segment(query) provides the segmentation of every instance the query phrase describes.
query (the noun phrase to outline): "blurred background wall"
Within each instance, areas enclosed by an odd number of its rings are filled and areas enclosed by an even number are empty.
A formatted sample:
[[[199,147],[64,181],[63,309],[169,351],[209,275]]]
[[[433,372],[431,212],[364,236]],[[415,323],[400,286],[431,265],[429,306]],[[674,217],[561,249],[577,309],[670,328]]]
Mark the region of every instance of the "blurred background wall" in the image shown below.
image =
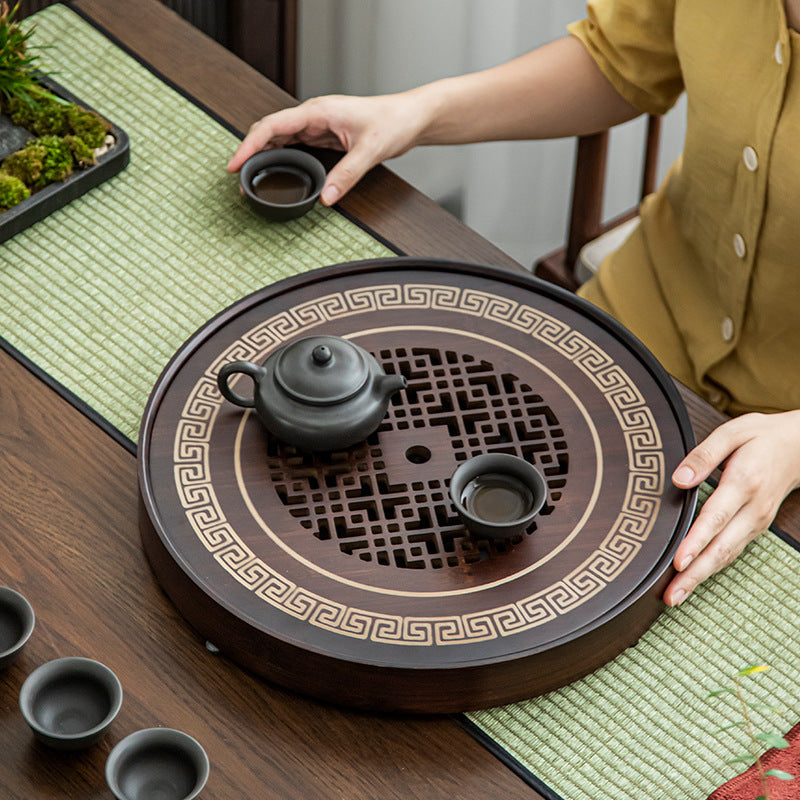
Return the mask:
[[[303,99],[325,93],[372,94],[398,91],[435,79],[490,67],[564,35],[566,24],[585,15],[585,0],[301,0],[299,9],[298,94]],[[389,167],[525,265],[564,243],[571,189],[575,140],[534,142],[491,143],[453,147],[419,148],[387,163]],[[638,196],[644,138],[644,120],[635,120],[620,127],[611,138],[605,212],[607,219],[634,205]],[[681,151],[685,126],[685,99],[665,117],[660,162],[661,176]]]

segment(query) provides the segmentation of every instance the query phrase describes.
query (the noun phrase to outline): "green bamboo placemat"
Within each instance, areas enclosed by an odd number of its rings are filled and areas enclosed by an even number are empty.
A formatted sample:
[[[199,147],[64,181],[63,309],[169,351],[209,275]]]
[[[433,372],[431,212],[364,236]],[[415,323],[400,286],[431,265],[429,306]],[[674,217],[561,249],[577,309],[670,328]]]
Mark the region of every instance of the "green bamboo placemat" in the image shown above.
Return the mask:
[[[16,348],[96,410],[134,440],[148,394],[169,357],[205,321],[236,300],[279,279],[329,264],[393,255],[391,251],[342,215],[320,206],[303,218],[287,223],[267,223],[248,208],[238,191],[237,178],[224,171],[239,139],[125,53],[73,11],[59,4],[34,15],[33,43],[40,47],[43,67],[54,72],[56,80],[127,132],[130,140],[130,163],[124,171],[0,246],[0,333]]]
[[[744,684],[754,699],[770,703],[779,713],[753,711],[756,730],[789,730],[800,717],[800,553],[769,532],[756,539],[728,569],[702,584],[679,608],[666,610],[636,644],[593,674],[563,689],[523,703],[469,714],[469,719],[566,800],[704,800],[710,792],[742,770],[742,766],[723,763],[747,750],[745,734],[738,727],[714,737],[714,731],[741,718],[737,704],[730,699],[704,700],[709,690],[731,685],[733,673],[749,665],[766,663],[772,668]],[[704,487],[701,500],[709,493],[709,487]]]
[[[121,174],[0,246],[0,331],[10,343],[134,440],[147,396],[165,362],[189,335],[219,310],[261,286],[324,264],[391,255],[390,251],[340,214],[320,207],[299,221],[270,225],[249,211],[223,167],[239,140],[67,8],[56,5],[36,15],[35,43],[49,46],[44,55],[58,81],[127,131],[131,144],[131,163]],[[782,712],[774,725],[785,730],[800,717],[796,686],[800,677],[800,643],[797,630],[800,607],[800,555],[771,535],[762,537],[723,574],[703,585],[679,610],[666,611],[639,643],[606,667],[563,690],[532,701],[469,715],[471,722],[567,800],[619,800],[623,798],[701,798],[737,771],[721,763],[736,744],[712,740],[707,733],[733,717],[733,710],[719,703],[720,718],[710,721],[705,687],[720,683],[745,664],[766,661],[774,666],[757,684]]]

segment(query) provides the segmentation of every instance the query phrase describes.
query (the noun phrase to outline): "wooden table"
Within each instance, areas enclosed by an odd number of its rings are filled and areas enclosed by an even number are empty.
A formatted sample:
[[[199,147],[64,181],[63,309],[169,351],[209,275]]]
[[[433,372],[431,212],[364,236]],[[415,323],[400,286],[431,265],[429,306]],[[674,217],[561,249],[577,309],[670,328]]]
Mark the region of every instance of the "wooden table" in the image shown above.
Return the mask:
[[[31,600],[39,620],[22,658],[0,676],[0,794],[9,799],[109,797],[103,778],[104,761],[112,745],[138,728],[160,725],[186,730],[206,747],[213,765],[204,800],[240,798],[504,798],[543,797],[467,733],[455,718],[384,717],[335,709],[277,689],[210,653],[160,590],[142,553],[137,522],[136,457],[8,354],[0,351],[0,502],[5,512],[0,520],[0,583],[16,587]],[[154,0],[78,0],[77,6],[153,66],[237,128],[245,131],[255,117],[292,101],[269,82]],[[34,742],[17,709],[17,693],[26,675],[44,661],[69,654],[99,658],[117,671],[125,691],[123,708],[104,742],[83,753],[55,755]],[[519,269],[515,262],[382,167],[373,171],[343,203],[344,209],[407,254],[468,260]],[[683,391],[698,438],[706,434],[721,418],[702,401]],[[795,495],[786,501],[777,521],[789,534],[800,535],[800,502]]]

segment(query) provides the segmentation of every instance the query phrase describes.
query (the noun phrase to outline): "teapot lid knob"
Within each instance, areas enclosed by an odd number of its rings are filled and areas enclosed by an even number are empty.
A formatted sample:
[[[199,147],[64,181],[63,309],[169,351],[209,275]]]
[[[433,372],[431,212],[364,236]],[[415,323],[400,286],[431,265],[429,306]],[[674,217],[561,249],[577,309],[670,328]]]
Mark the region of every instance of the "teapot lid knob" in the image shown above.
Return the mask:
[[[312,352],[312,357],[315,363],[319,365],[323,365],[330,361],[332,354],[331,349],[327,346],[323,344],[315,346]]]
[[[286,345],[279,354],[274,367],[274,377],[279,387],[298,402],[314,405],[329,405],[342,403],[364,389],[368,382],[371,373],[367,359],[368,354],[359,347],[339,337],[331,336],[311,336]]]

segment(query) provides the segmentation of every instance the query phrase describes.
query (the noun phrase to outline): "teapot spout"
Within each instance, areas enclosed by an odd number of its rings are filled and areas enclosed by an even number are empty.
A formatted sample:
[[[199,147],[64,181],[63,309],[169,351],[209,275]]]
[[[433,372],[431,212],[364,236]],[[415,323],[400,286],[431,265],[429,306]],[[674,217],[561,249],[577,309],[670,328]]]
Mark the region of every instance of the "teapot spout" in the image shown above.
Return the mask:
[[[403,375],[390,374],[386,374],[379,377],[376,383],[377,389],[379,394],[387,398],[401,389],[407,388],[407,379]]]

